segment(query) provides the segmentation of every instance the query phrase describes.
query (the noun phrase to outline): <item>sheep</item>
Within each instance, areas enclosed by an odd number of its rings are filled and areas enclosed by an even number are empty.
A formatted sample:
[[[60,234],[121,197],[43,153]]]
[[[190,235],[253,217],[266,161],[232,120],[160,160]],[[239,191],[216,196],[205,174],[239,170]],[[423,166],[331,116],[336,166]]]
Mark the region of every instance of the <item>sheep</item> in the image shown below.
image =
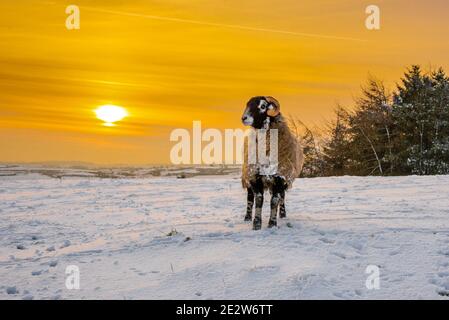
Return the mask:
[[[285,201],[285,192],[292,187],[293,181],[299,176],[303,166],[304,159],[302,147],[297,137],[292,132],[289,127],[287,122],[280,113],[280,104],[275,98],[268,96],[257,96],[250,99],[247,104],[246,108],[242,117],[242,121],[245,126],[250,126],[254,129],[277,129],[278,141],[278,163],[276,171],[267,173],[262,170],[259,162],[254,164],[248,162],[248,138],[246,138],[244,146],[244,153],[242,169],[242,187],[247,189],[247,207],[244,221],[252,221],[252,209],[255,201],[255,214],[253,222],[253,230],[257,230],[261,229],[262,220],[261,216],[265,190],[269,190],[271,194],[271,211],[268,226],[269,228],[277,226],[277,215],[279,207],[280,218],[286,218]],[[268,145],[268,137],[266,140]]]

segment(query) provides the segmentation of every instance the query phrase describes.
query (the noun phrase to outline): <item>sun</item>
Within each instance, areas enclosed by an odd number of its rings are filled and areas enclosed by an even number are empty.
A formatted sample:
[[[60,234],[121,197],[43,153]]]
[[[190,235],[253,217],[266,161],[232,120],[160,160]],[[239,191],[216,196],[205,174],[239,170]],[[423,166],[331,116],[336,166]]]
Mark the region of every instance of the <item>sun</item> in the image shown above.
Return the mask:
[[[115,126],[114,122],[120,121],[128,115],[126,109],[120,106],[112,105],[104,105],[100,106],[94,111],[98,119],[102,120],[103,121],[105,126]]]

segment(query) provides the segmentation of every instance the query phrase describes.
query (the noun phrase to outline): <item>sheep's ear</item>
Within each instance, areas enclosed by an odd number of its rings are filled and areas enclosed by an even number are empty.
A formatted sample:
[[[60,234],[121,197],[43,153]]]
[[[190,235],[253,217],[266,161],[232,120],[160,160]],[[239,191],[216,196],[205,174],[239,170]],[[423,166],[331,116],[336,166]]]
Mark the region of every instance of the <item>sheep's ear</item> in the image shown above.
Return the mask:
[[[266,99],[266,100],[269,104],[267,114],[272,117],[273,117],[277,116],[280,112],[280,105],[278,101],[274,98],[270,96],[264,98]]]

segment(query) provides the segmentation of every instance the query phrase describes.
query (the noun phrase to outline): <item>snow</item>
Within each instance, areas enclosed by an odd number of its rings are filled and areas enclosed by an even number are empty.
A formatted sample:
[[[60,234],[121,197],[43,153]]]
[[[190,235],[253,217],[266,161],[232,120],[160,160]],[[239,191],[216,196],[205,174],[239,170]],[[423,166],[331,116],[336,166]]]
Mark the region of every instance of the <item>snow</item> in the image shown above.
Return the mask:
[[[52,178],[32,173],[28,175],[0,177],[0,299],[317,299],[449,299],[449,176],[365,177],[343,177],[296,179],[293,189],[287,193],[287,219],[279,221],[279,228],[268,229],[269,202],[267,194],[263,212],[263,229],[253,232],[250,224],[243,221],[247,200],[237,176],[212,176],[178,179],[170,177],[119,179],[84,177]],[[77,265],[80,271],[80,289],[66,289],[66,266]],[[380,271],[380,289],[368,289],[365,284],[369,275],[364,272],[369,265],[378,266]]]

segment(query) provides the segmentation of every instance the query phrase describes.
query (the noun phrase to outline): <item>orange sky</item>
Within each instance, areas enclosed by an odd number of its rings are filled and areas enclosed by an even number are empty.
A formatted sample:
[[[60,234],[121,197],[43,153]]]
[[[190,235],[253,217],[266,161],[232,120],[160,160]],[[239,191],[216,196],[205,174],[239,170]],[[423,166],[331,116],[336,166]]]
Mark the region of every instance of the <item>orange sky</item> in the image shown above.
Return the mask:
[[[169,162],[170,134],[171,129],[182,127],[191,128],[193,120],[202,120],[203,127],[240,128],[240,117],[247,99],[255,95],[273,95],[280,101],[283,113],[297,116],[310,126],[319,125],[329,118],[337,102],[344,104],[350,103],[369,74],[374,74],[392,87],[407,66],[416,62],[424,67],[441,66],[448,70],[449,3],[445,0],[414,1],[398,0],[379,1],[335,0],[108,0],[92,1],[82,0],[65,1],[1,0],[0,9],[0,162],[65,161],[84,161],[100,163],[150,164]],[[115,104],[125,107],[131,115],[113,127],[104,127],[92,110],[103,104]],[[372,3],[381,8],[381,31],[370,31],[365,28],[365,7]],[[74,3],[81,8],[81,30],[68,31],[65,26],[65,7]]]

